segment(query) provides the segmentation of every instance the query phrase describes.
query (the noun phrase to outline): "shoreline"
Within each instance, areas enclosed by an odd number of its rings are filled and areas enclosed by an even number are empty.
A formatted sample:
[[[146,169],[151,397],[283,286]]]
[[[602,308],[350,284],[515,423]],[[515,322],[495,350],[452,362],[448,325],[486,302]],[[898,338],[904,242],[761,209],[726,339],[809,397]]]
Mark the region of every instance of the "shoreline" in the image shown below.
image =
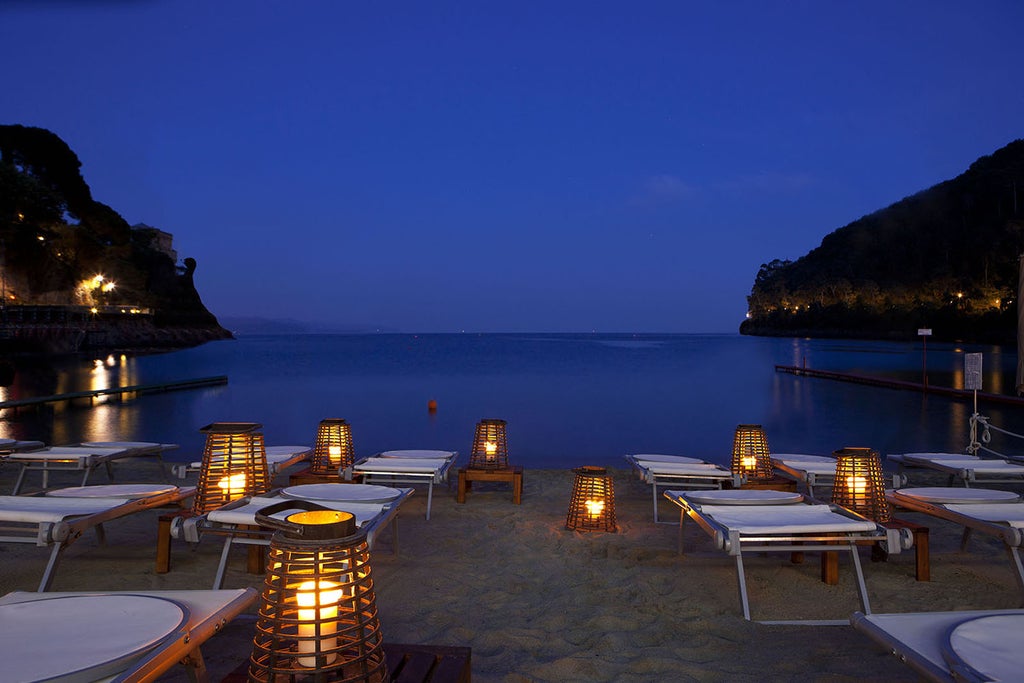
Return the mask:
[[[626,469],[612,469],[619,533],[572,532],[563,528],[574,475],[570,470],[527,470],[521,506],[512,504],[509,485],[477,483],[463,504],[456,503],[454,489],[436,488],[429,522],[425,518],[426,494],[419,490],[403,505],[399,517],[399,554],[392,554],[393,531],[384,531],[372,552],[372,566],[380,623],[386,642],[472,647],[473,680],[478,682],[575,681],[748,681],[779,680],[844,681],[916,681],[914,672],[850,627],[768,626],[742,619],[733,558],[716,550],[696,524],[686,526],[686,557],[677,555],[678,526],[653,523],[650,488]],[[882,563],[869,562],[869,549],[860,550],[872,608],[875,613],[1000,608],[1021,600],[1002,546],[976,534],[969,553],[959,554],[960,528],[915,514],[901,515],[931,527],[932,582],[914,581],[914,551],[905,551]],[[98,546],[91,532],[68,549],[56,573],[52,590],[173,590],[211,587],[222,544],[218,537],[206,537],[194,548],[176,539],[171,546],[171,573],[154,574],[157,510],[109,522],[106,546]],[[786,552],[748,557],[747,582],[753,619],[847,618],[860,607],[847,558],[840,560],[840,584],[828,587],[819,580],[817,556],[811,553],[802,565],[792,565]],[[201,648],[213,681],[219,681],[249,657],[254,619],[241,617]],[[0,545],[5,561],[0,591],[35,590],[48,550],[26,544]],[[262,576],[245,573],[245,550],[233,550],[224,588],[261,587]],[[153,481],[152,463],[116,461],[116,481]],[[188,680],[179,667],[160,679],[165,683]],[[662,500],[663,521],[675,518],[675,506]],[[0,483],[9,491],[14,472],[0,469]],[[278,475],[275,486],[287,485],[287,473]]]

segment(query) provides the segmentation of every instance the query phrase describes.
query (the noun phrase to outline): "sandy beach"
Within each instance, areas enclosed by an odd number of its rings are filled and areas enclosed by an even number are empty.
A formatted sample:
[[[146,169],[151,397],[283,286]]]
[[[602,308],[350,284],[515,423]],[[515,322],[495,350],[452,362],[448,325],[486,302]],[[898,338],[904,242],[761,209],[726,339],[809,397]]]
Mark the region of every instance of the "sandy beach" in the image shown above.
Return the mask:
[[[522,505],[513,505],[508,485],[476,483],[465,504],[456,504],[454,489],[435,491],[431,519],[425,520],[426,491],[418,491],[403,506],[398,520],[399,554],[394,555],[392,531],[381,534],[372,555],[380,622],[387,642],[471,646],[473,680],[482,682],[569,681],[915,681],[914,672],[850,627],[765,626],[742,619],[733,559],[717,551],[696,524],[686,526],[686,557],[677,554],[678,526],[653,523],[650,489],[625,468],[613,471],[619,533],[578,533],[563,528],[574,475],[570,470],[526,470]],[[932,581],[915,581],[913,551],[893,556],[885,563],[871,562],[869,548],[861,551],[872,609],[876,613],[1017,607],[1021,599],[1003,548],[982,535],[973,539],[969,553],[959,553],[960,528],[907,512],[899,516],[930,526]],[[154,563],[158,511],[152,511],[109,523],[106,546],[98,546],[94,534],[82,538],[65,553],[52,590],[165,590],[211,588],[221,548],[220,538],[208,537],[194,547],[175,540],[170,574],[155,574]],[[860,607],[847,558],[842,558],[839,586],[822,584],[816,554],[795,566],[784,552],[747,558],[747,580],[754,619],[844,619]],[[254,621],[242,617],[202,647],[212,681],[217,681],[243,663],[249,655]],[[0,592],[36,589],[48,551],[28,544],[3,544]],[[259,587],[263,577],[245,572],[245,549],[235,549],[224,588]],[[152,464],[116,463],[118,482],[153,480]],[[0,469],[0,487],[9,492],[15,472]],[[675,507],[663,500],[662,521],[678,519]],[[160,680],[187,681],[180,667]],[[94,483],[105,483],[105,475],[97,472]],[[284,473],[274,483],[287,485]]]

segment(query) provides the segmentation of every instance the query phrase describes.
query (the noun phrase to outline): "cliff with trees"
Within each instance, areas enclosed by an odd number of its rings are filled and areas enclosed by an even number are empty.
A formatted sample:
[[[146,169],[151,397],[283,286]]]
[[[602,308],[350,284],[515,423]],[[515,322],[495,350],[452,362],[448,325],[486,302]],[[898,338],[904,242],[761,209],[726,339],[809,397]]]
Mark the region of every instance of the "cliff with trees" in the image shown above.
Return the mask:
[[[1024,249],[1024,197],[1017,194],[1024,189],[1024,140],[1017,140],[976,161],[964,173],[861,218],[827,235],[818,247],[797,260],[774,260],[761,266],[748,299],[748,318],[739,326],[742,334],[759,335],[899,339],[916,338],[918,328],[931,328],[936,340],[1012,344],[1016,338],[1019,259]]]
[[[80,172],[81,162],[64,141],[47,129],[0,124],[0,346],[13,351],[59,352],[80,350],[181,348],[231,336],[203,304],[192,279],[197,263],[188,257],[179,266],[169,234],[146,225],[130,226],[114,209],[95,200]]]

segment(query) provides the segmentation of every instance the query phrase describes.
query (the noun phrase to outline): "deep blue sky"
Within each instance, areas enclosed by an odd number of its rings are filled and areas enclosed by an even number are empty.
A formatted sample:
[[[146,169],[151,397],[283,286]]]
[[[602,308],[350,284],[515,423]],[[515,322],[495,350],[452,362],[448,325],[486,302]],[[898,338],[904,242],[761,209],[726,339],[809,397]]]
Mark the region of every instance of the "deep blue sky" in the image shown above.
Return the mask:
[[[94,198],[111,206],[133,224],[143,222],[173,233],[179,256],[197,258],[196,282],[205,303],[217,316],[287,318],[348,328],[417,331],[569,331],[734,332],[745,315],[747,295],[760,265],[774,258],[798,258],[836,228],[965,170],[971,162],[1024,135],[1020,36],[1024,3],[1014,0],[969,3],[958,0],[761,2],[391,1],[138,0],[58,2],[0,0],[0,40],[6,65],[0,87],[0,122],[46,127],[75,150]]]

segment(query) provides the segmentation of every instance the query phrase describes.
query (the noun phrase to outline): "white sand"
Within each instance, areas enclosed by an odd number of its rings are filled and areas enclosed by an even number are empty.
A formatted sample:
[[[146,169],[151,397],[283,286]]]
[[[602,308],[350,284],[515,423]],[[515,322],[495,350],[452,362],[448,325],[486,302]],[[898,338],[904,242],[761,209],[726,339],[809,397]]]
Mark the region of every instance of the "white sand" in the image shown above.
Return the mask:
[[[733,559],[717,551],[697,525],[687,525],[685,558],[677,555],[677,526],[653,523],[650,488],[624,469],[614,471],[619,533],[577,533],[563,528],[574,474],[567,470],[526,470],[522,505],[512,505],[509,485],[475,483],[465,505],[456,504],[454,491],[435,490],[431,521],[424,520],[426,495],[418,490],[399,514],[399,555],[392,555],[392,533],[384,532],[373,552],[373,567],[380,620],[387,642],[471,646],[473,681],[492,681],[915,681],[914,672],[850,627],[766,626],[742,620]],[[874,612],[936,611],[1014,607],[1022,601],[1002,546],[977,535],[968,554],[959,554],[960,528],[914,514],[900,515],[931,526],[932,582],[915,582],[912,550],[874,564],[866,547],[861,553]],[[84,537],[66,552],[52,590],[157,590],[211,587],[221,547],[220,539],[210,536],[193,549],[178,540],[172,546],[172,572],[160,575],[154,573],[156,511],[109,523],[106,547],[97,546],[94,534]],[[844,619],[860,607],[847,558],[841,558],[841,584],[829,587],[820,581],[817,556],[809,554],[804,565],[792,565],[786,553],[747,557],[748,586],[754,619],[820,618]],[[248,658],[254,621],[240,618],[202,648],[213,680],[217,681]],[[36,589],[48,550],[28,545],[1,544],[0,593]],[[262,577],[245,573],[246,550],[235,549],[224,587],[260,586]],[[117,463],[118,481],[151,480],[152,468]],[[0,469],[0,487],[9,492],[15,471]],[[676,520],[676,507],[662,501],[662,521]],[[160,680],[187,681],[180,667]],[[97,472],[95,484],[107,481]]]

